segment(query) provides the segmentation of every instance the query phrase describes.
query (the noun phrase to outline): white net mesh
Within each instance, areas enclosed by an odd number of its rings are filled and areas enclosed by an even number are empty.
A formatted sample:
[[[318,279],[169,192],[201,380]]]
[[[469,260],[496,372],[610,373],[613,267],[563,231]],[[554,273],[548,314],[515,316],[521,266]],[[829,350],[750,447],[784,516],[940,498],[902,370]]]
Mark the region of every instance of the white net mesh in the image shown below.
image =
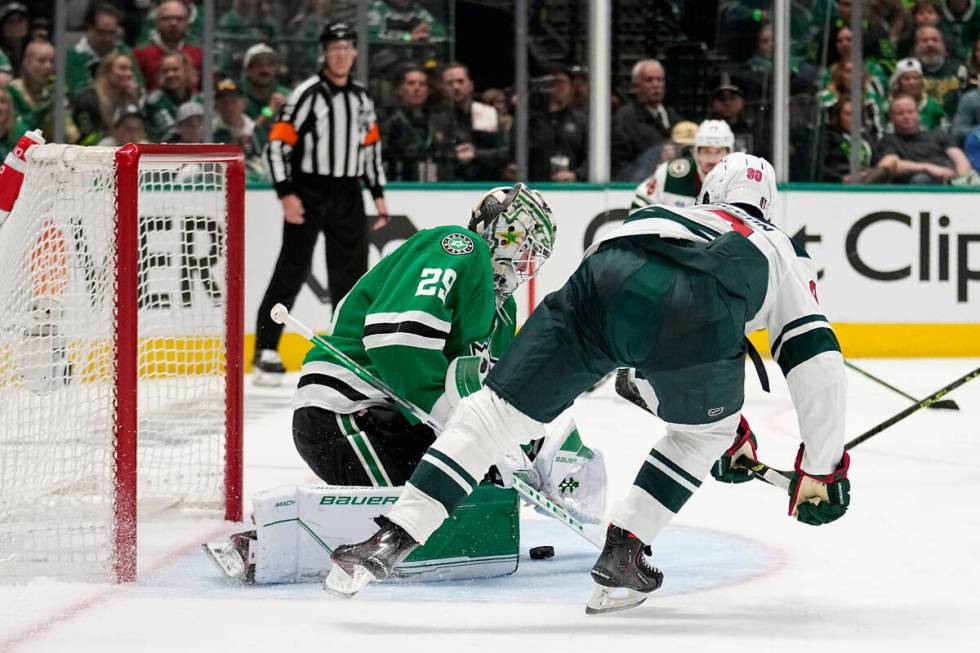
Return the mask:
[[[49,145],[30,149],[25,181],[15,208],[0,232],[0,577],[34,575],[101,576],[111,568],[115,469],[114,418],[116,360],[115,335],[117,330],[115,269],[116,175],[113,149]],[[138,492],[141,514],[146,505],[221,506],[224,495],[226,392],[225,382],[226,248],[225,163],[175,163],[144,156],[139,164],[138,367]],[[137,315],[120,315],[118,321],[133,320]]]

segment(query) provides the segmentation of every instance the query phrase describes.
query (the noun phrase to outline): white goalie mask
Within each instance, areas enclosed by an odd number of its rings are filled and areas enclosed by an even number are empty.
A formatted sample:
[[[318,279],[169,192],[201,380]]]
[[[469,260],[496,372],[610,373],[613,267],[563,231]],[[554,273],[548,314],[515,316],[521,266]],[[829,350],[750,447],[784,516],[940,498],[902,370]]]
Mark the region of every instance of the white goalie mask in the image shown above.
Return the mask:
[[[537,191],[530,189],[521,182],[511,187],[503,186],[492,189],[481,198],[473,210],[468,228],[484,237],[489,247],[494,276],[495,291],[500,301],[512,294],[521,283],[534,276],[553,251],[556,229],[551,210]]]
[[[773,166],[764,158],[738,152],[727,155],[715,166],[705,179],[697,199],[697,204],[725,203],[749,205],[759,210],[763,219],[770,222],[777,191]]]

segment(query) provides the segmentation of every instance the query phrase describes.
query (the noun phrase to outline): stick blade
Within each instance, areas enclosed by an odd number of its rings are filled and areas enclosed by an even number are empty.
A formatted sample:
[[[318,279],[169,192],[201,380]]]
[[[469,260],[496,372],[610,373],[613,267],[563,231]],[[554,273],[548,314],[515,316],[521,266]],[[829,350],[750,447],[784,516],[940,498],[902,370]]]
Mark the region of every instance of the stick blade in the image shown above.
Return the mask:
[[[953,400],[949,399],[943,399],[945,400],[940,400],[933,403],[928,406],[929,408],[934,409],[961,410],[957,403]]]

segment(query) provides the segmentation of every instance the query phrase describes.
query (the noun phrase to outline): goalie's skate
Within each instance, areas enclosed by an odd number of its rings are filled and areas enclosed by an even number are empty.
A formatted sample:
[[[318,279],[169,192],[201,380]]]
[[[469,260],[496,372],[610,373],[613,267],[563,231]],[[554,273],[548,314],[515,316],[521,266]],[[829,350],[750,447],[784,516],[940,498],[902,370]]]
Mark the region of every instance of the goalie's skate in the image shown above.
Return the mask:
[[[395,567],[405,559],[418,545],[405,530],[381,515],[374,520],[381,528],[370,538],[361,543],[339,546],[331,555],[333,567],[324,582],[324,589],[334,595],[345,598],[350,598],[370,582],[383,580],[389,576]]]
[[[207,543],[202,545],[211,560],[215,563],[225,576],[239,580],[246,584],[253,584],[255,580],[255,569],[254,556],[251,552],[250,543],[256,539],[256,531],[248,531],[240,533],[233,533],[226,541]]]
[[[628,609],[643,603],[650,594],[662,585],[663,575],[657,568],[651,566],[646,559],[649,549],[635,535],[611,523],[607,531],[605,545],[591,572],[592,577],[596,584],[593,594],[586,605],[586,614],[600,614]]]

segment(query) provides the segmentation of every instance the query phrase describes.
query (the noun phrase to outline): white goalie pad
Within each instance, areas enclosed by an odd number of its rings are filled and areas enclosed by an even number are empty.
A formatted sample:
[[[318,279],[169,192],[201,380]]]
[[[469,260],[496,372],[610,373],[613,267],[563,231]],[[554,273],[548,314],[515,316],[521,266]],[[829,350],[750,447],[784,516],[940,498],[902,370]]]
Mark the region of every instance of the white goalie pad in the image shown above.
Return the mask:
[[[597,449],[588,447],[583,444],[574,421],[560,418],[548,426],[549,433],[535,459],[534,467],[540,477],[541,491],[584,523],[600,523],[605,514],[607,477],[602,453]]]
[[[251,544],[255,566],[255,584],[307,582],[319,582],[331,569],[330,554],[338,545],[362,541],[374,534],[378,527],[373,518],[387,513],[397,500],[402,488],[319,486],[285,486],[258,493],[253,500],[254,517],[258,539]],[[471,549],[464,555],[441,556],[438,552],[431,556],[415,554],[396,568],[394,577],[398,579],[425,580],[441,580],[490,577],[513,573],[517,567],[517,541],[505,555],[499,550],[476,551]]]

